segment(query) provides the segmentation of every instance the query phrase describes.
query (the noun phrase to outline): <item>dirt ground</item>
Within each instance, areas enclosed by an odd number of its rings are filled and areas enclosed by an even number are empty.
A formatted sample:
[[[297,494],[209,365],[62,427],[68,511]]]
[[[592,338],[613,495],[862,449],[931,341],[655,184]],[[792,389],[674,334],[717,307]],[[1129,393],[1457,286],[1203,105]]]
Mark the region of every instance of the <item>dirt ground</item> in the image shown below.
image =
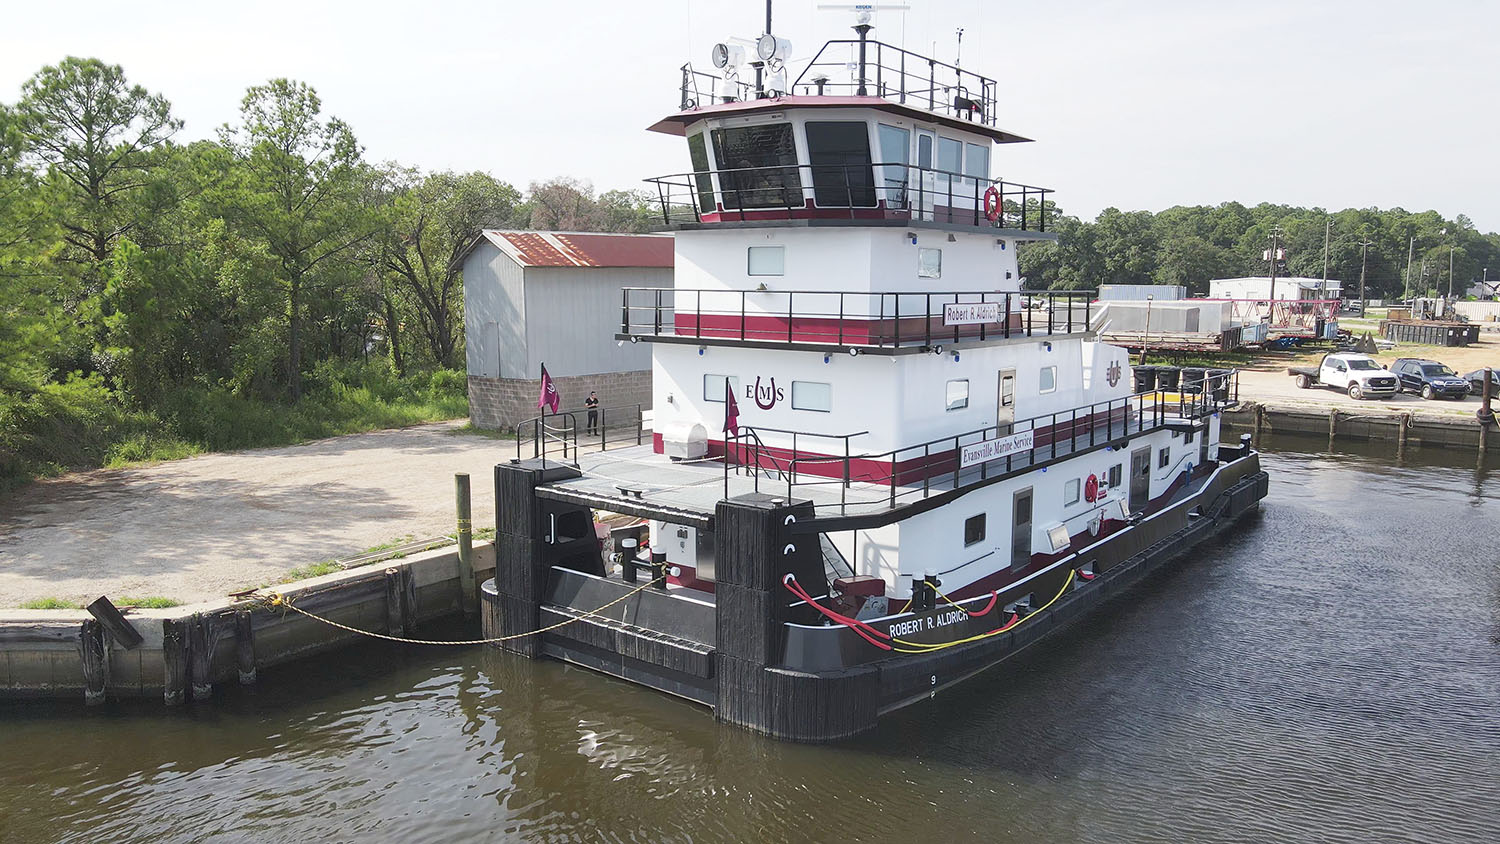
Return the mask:
[[[1458,415],[1472,418],[1481,400],[1473,395],[1462,400],[1442,399],[1424,400],[1418,395],[1406,393],[1384,400],[1353,400],[1344,393],[1327,388],[1298,389],[1294,378],[1285,373],[1287,366],[1315,366],[1327,349],[1263,353],[1241,368],[1240,399],[1285,406],[1332,407],[1365,413],[1383,412]],[[1434,360],[1448,365],[1461,375],[1486,366],[1500,369],[1500,332],[1481,332],[1479,344],[1454,348],[1404,345],[1375,355],[1376,359],[1388,366],[1398,357],[1416,357]]]
[[[212,599],[240,589],[277,581],[295,566],[349,555],[405,535],[423,539],[454,531],[454,473],[471,474],[475,526],[493,526],[493,465],[515,456],[515,443],[461,432],[462,420],[330,439],[296,446],[211,455],[136,468],[92,471],[35,483],[0,501],[0,608],[46,597],[88,602],[99,595],[170,598],[185,602]]]

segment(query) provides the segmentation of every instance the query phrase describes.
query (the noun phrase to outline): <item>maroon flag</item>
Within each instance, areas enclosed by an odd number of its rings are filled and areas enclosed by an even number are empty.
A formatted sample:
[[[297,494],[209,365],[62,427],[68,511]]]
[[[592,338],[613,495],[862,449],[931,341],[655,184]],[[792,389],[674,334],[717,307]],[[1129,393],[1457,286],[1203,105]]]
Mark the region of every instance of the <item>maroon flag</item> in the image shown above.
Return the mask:
[[[546,409],[553,414],[557,413],[560,405],[560,396],[543,363],[541,370],[541,389],[537,405],[537,409]]]
[[[726,377],[725,388],[725,417],[723,430],[734,436],[738,436],[738,424],[739,410],[731,387],[730,380]]]

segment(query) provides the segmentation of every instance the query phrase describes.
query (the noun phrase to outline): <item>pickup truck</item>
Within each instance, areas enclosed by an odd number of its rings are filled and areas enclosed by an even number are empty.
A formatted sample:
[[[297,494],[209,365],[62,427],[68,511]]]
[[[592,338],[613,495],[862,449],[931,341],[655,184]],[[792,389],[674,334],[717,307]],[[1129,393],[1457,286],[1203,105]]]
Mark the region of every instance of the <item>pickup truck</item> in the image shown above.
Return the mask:
[[[1400,393],[1400,383],[1397,377],[1368,355],[1349,353],[1332,353],[1324,356],[1317,367],[1289,367],[1286,373],[1296,377],[1298,387],[1305,389],[1315,386],[1329,387],[1346,392],[1352,399],[1373,398],[1389,398]]]

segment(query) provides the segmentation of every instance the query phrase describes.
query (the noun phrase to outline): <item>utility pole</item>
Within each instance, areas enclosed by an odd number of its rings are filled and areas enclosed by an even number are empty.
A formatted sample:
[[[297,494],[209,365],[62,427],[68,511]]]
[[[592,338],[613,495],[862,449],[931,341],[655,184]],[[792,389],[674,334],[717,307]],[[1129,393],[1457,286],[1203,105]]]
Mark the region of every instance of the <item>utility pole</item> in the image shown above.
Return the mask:
[[[1270,234],[1271,246],[1267,254],[1270,267],[1270,283],[1269,298],[1271,303],[1270,308],[1274,309],[1276,276],[1279,247],[1279,241],[1282,231],[1280,225],[1274,225]]]
[[[1330,239],[1331,233],[1331,217],[1328,217],[1325,224],[1325,244],[1323,260],[1323,272],[1322,281],[1319,290],[1319,299],[1326,298],[1326,289],[1328,280],[1329,260]]]
[[[1360,314],[1362,318],[1365,314],[1367,309],[1366,289],[1365,285],[1366,281],[1367,251],[1372,242],[1366,239],[1357,244],[1362,248],[1361,270],[1360,277],[1360,299],[1361,303]]]
[[[1404,283],[1404,298],[1411,298],[1411,292],[1410,279],[1414,254],[1414,243],[1415,239],[1413,235],[1409,241],[1409,251]]]
[[[1454,251],[1456,247],[1450,243],[1449,277],[1448,299],[1452,300],[1454,295],[1453,291],[1454,285],[1453,271],[1454,255]]]

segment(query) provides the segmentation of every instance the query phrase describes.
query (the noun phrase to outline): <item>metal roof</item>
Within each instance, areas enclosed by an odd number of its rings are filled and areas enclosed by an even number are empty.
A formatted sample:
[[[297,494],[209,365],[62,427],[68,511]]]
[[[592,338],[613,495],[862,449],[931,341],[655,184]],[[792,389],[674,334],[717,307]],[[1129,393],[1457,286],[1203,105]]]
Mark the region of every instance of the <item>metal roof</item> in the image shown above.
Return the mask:
[[[555,232],[520,230],[485,230],[463,254],[461,260],[482,240],[490,242],[519,265],[525,267],[644,267],[671,268],[674,264],[673,238],[669,235]]]
[[[997,143],[1031,142],[1031,139],[979,122],[964,120],[911,105],[898,103],[877,96],[785,95],[780,97],[706,105],[672,114],[648,127],[648,131],[681,136],[685,136],[690,125],[712,117],[734,116],[793,108],[838,108],[863,107],[897,114],[922,123],[932,123],[988,137]]]

